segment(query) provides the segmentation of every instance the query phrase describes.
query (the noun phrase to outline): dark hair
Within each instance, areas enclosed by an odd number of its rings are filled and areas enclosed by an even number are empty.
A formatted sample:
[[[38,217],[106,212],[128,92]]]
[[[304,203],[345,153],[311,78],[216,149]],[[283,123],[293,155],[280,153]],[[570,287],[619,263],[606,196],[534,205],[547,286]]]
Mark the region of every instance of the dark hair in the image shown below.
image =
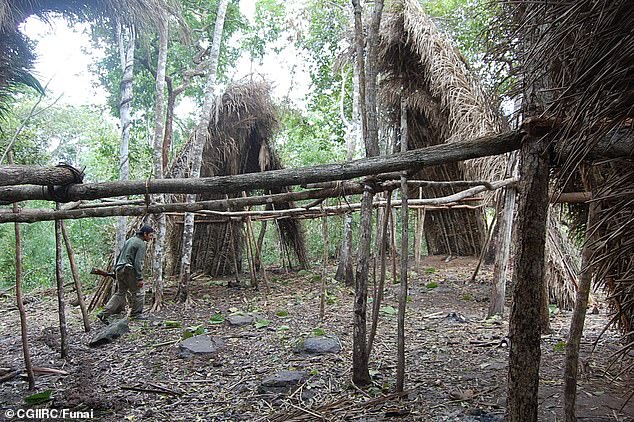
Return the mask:
[[[151,226],[147,225],[143,225],[138,231],[137,233],[139,234],[152,233],[154,232],[154,230]]]

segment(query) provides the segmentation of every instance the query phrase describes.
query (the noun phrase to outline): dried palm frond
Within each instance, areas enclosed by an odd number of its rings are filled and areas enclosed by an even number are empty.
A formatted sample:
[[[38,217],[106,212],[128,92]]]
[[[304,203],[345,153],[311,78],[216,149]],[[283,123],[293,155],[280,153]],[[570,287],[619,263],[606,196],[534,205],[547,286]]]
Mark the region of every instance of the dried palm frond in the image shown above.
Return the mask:
[[[551,135],[558,145],[564,145],[567,153],[554,179],[561,189],[574,179],[581,163],[587,159],[591,150],[605,140],[608,134],[618,130],[627,138],[633,138],[634,97],[634,4],[631,0],[521,1],[501,1],[502,8],[497,20],[499,33],[504,34],[505,45],[500,46],[506,57],[513,60],[516,94],[524,97],[524,109],[539,113],[543,119],[550,120],[554,128]],[[613,320],[627,333],[632,332],[634,312],[634,193],[634,165],[630,156],[608,162],[594,162],[593,176],[587,184],[601,207],[600,221],[591,230],[598,235],[591,264],[595,269],[595,280],[608,291],[608,296],[615,311]]]

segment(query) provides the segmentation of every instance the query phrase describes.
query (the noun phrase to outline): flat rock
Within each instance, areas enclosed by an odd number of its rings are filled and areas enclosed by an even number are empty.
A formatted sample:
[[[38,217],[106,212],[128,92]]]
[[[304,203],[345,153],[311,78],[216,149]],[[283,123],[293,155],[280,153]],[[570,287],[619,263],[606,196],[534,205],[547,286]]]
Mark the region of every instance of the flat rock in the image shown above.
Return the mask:
[[[215,355],[224,344],[224,342],[219,337],[211,337],[207,335],[198,335],[184,340],[179,343],[179,348],[177,354],[178,357],[187,359],[195,356],[206,357]]]
[[[254,316],[250,315],[230,315],[226,317],[226,321],[227,325],[232,326],[241,326],[248,325],[252,324],[255,320]]]
[[[299,383],[306,377],[307,373],[303,371],[294,371],[284,370],[264,379],[259,388],[259,392],[264,393],[269,393],[284,394],[288,393]]]
[[[307,337],[300,346],[297,351],[303,354],[318,355],[332,353],[337,353],[341,351],[341,342],[336,336],[317,336],[315,337]]]
[[[110,324],[95,335],[88,344],[91,347],[95,347],[112,342],[117,338],[130,331],[128,322],[127,318],[123,318],[112,322]]]

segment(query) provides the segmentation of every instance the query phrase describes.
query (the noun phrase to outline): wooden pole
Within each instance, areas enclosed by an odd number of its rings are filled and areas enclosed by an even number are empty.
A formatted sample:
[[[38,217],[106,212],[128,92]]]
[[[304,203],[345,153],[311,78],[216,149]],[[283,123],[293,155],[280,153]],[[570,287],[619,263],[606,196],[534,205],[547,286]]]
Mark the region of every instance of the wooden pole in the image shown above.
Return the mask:
[[[70,265],[78,301],[82,315],[85,332],[89,332],[91,330],[89,318],[81,286],[81,281],[75,259],[75,255],[66,228],[64,221],[60,220],[60,224],[62,236],[63,236]]]
[[[387,198],[387,204],[383,214],[381,233],[379,241],[380,243],[379,257],[380,272],[378,284],[376,288],[372,310],[372,319],[368,341],[367,351],[368,359],[371,352],[378,325],[378,320],[380,307],[383,297],[384,285],[386,273],[386,256],[388,228],[389,217],[392,212],[391,205],[392,193],[388,191]]]
[[[484,137],[473,140],[455,142],[423,148],[386,156],[374,157],[334,164],[327,164],[301,168],[276,170],[253,173],[203,178],[182,178],[108,182],[85,184],[75,184],[67,186],[63,193],[64,201],[69,201],[161,193],[234,193],[246,190],[269,189],[310,183],[350,179],[383,173],[415,169],[485,156],[502,154],[519,148],[521,144],[521,131],[511,131],[504,134]],[[0,187],[0,201],[7,203],[28,200],[55,200],[46,187],[19,186]]]
[[[35,388],[35,381],[29,346],[28,339],[28,330],[27,317],[22,298],[22,265],[21,242],[21,235],[20,224],[16,222],[14,226],[15,232],[15,236],[16,282],[15,286],[16,292],[16,304],[18,308],[20,319],[20,323],[22,346],[24,362],[30,391]],[[11,151],[8,151],[7,156],[9,162],[13,164],[13,156]],[[19,212],[19,207],[17,203],[13,205],[13,212]]]
[[[19,213],[14,213],[10,211],[0,210],[0,223],[17,221],[24,222],[49,221],[59,219],[74,219],[96,217],[106,217],[118,215],[133,215],[144,216],[148,214],[156,214],[174,212],[202,212],[229,217],[256,216],[277,216],[310,213],[306,208],[298,208],[282,210],[246,211],[223,211],[227,209],[249,206],[317,198],[338,197],[346,194],[361,193],[363,189],[361,183],[349,183],[345,192],[339,189],[326,189],[251,197],[204,201],[193,203],[175,203],[169,204],[157,203],[145,206],[115,206],[106,208],[59,210],[27,209],[23,210]],[[489,190],[488,186],[480,185],[445,197],[437,198],[429,198],[410,201],[409,205],[442,205],[464,200],[481,192]],[[512,178],[488,183],[494,190],[515,183],[517,179]],[[375,192],[393,189],[396,185],[390,181],[382,184],[373,186]],[[349,204],[338,208],[360,209],[362,204]],[[373,206],[384,205],[385,201],[374,201]],[[392,206],[400,206],[402,201],[393,201]],[[334,207],[327,207],[325,211],[330,212]],[[318,217],[320,211],[314,210]]]
[[[590,291],[593,274],[593,268],[591,264],[594,248],[594,239],[593,232],[599,215],[600,207],[600,203],[596,202],[592,202],[589,206],[586,228],[586,238],[582,252],[582,272],[579,281],[575,304],[570,325],[569,337],[566,347],[566,356],[564,372],[564,422],[576,422],[575,410],[577,386],[579,352]]]
[[[408,244],[409,223],[408,208],[408,196],[407,173],[403,172],[401,179],[401,200],[402,204],[401,211],[402,228],[401,235],[401,263],[400,267],[401,277],[399,299],[397,333],[397,369],[396,392],[404,392],[405,374],[405,315],[407,302],[408,286],[408,259],[409,255]],[[401,152],[407,151],[408,143],[407,108],[406,101],[404,97],[401,98]]]
[[[323,321],[325,314],[326,287],[327,281],[328,250],[328,224],[326,214],[322,218],[322,234],[324,247],[323,258],[323,263],[321,276],[320,299],[320,320]]]
[[[61,220],[56,220],[55,225],[56,253],[56,275],[57,287],[58,311],[60,330],[60,341],[61,343],[60,350],[62,360],[68,356],[68,351],[67,328],[65,314],[65,306],[63,286],[64,282],[62,268],[62,245]]]

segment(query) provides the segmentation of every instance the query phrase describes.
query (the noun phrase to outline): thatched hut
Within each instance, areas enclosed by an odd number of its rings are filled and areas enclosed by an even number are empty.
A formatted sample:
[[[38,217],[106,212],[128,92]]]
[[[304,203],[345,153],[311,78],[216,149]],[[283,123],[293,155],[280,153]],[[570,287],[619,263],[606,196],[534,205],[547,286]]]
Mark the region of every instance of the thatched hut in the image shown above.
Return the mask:
[[[471,139],[508,130],[508,124],[499,110],[499,99],[488,93],[481,81],[470,68],[466,59],[414,0],[402,0],[402,5],[385,14],[381,33],[379,62],[383,101],[387,110],[391,110],[393,125],[400,123],[400,101],[404,97],[407,105],[408,147],[412,149],[461,140]],[[485,242],[485,228],[484,207],[490,205],[495,198],[488,195],[476,210],[444,210],[425,213],[425,234],[430,254],[478,255]],[[548,242],[548,278],[550,295],[563,306],[570,306],[574,298],[574,286],[577,275],[578,261],[570,251],[575,249],[558,228],[560,213],[552,212],[550,220]],[[426,168],[416,174],[416,178],[427,180],[498,180],[511,175],[507,173],[509,155],[483,158],[449,165]],[[429,188],[421,192],[424,197],[433,197],[454,194],[453,188]],[[410,192],[417,197],[420,192]]]
[[[493,102],[469,68],[463,56],[436,27],[417,2],[404,0],[396,12],[385,14],[381,34],[379,65],[381,74],[382,99],[393,112],[393,122],[400,122],[400,97],[406,98],[408,114],[408,148],[413,149],[500,132],[505,126]],[[485,232],[482,208],[474,210],[462,209],[428,213],[425,222],[425,233],[430,254],[477,255],[484,244]],[[499,174],[504,172],[504,163],[500,160],[474,160],[470,162],[425,168],[415,176],[425,180],[440,180],[489,179],[492,173]],[[421,194],[426,197],[442,196],[455,193],[452,188],[427,188]]]
[[[605,145],[624,139],[633,140],[634,91],[634,3],[629,0],[597,1],[593,0],[538,2],[520,0],[504,2],[498,17],[502,34],[515,34],[513,40],[499,38],[506,53],[515,53],[515,75],[519,81],[517,95],[523,95],[525,110],[538,110],[540,117],[553,128],[549,135],[566,154],[560,158],[561,166],[555,175],[559,190],[567,190],[572,186],[590,191],[594,202],[600,205],[599,217],[588,231],[596,236],[591,244],[594,250],[590,265],[594,268],[596,284],[605,287],[615,312],[613,319],[630,337],[625,352],[634,347],[634,234],[634,164],[631,159],[633,152],[624,151],[622,157],[604,161],[590,155],[594,147],[601,143]],[[580,223],[585,221],[585,214],[581,213]]]
[[[212,117],[203,151],[201,177],[220,176],[250,173],[283,168],[272,144],[272,139],[279,128],[278,111],[271,98],[271,86],[268,82],[245,79],[228,87],[212,108]],[[242,221],[211,221],[203,215],[198,215],[195,220],[195,227],[191,265],[192,271],[215,276],[231,274],[241,270],[244,238]],[[293,253],[300,268],[308,266],[303,234],[300,222],[295,219],[282,219],[277,222],[283,248]],[[167,274],[177,272],[182,238],[182,218],[177,218],[171,222],[168,232],[168,250],[172,258],[167,260],[175,265]],[[191,140],[184,147],[169,169],[169,177],[188,177],[191,144]],[[223,199],[217,195],[199,195],[199,200]],[[269,193],[279,193],[289,191],[284,186]],[[278,209],[293,207],[292,202],[283,206],[277,205]]]

